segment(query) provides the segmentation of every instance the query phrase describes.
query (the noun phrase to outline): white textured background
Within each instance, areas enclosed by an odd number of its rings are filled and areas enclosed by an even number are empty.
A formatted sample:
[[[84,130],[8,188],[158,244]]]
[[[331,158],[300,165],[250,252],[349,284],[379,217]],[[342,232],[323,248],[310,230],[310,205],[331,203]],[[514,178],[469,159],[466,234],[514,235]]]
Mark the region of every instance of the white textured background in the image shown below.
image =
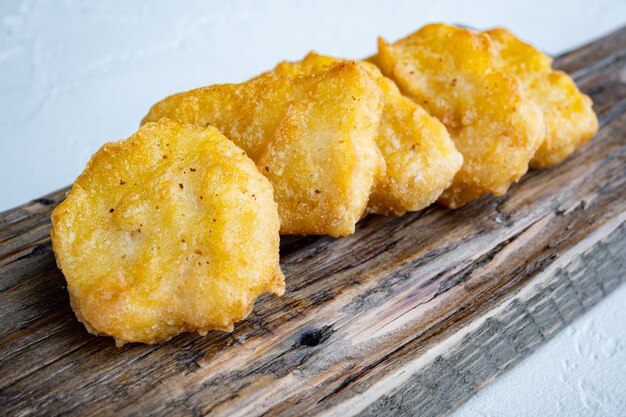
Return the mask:
[[[459,0],[405,1],[338,0],[312,1],[36,1],[0,0],[0,211],[71,183],[83,168],[90,155],[103,143],[132,135],[151,104],[171,93],[212,83],[241,81],[270,68],[281,59],[298,59],[311,49],[328,54],[356,58],[374,53],[378,34],[392,41],[416,29],[426,22],[441,21],[483,28],[502,24],[553,55],[586,42],[626,23],[626,0],[463,1]],[[456,416],[626,416],[626,287],[622,287],[606,300],[510,372],[489,386],[456,412]]]

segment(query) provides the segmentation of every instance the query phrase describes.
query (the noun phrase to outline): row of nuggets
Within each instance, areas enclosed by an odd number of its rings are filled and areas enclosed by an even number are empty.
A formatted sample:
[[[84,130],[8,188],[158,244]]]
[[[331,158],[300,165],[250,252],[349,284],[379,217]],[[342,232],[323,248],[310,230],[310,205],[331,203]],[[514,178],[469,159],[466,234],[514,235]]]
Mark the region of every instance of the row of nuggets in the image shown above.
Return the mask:
[[[243,83],[210,86],[171,96],[152,106],[139,131],[129,139],[104,145],[93,157],[63,203],[53,211],[52,241],[57,260],[66,277],[73,310],[91,333],[113,336],[119,345],[128,342],[158,343],[186,331],[232,330],[234,323],[246,317],[261,293],[283,294],[284,281],[279,264],[279,234],[351,235],[363,214],[398,215],[422,209],[436,201],[453,209],[489,193],[500,196],[531,167],[542,168],[558,163],[595,134],[598,124],[590,99],[579,91],[569,75],[553,70],[550,58],[500,28],[483,33],[441,24],[432,24],[393,44],[379,39],[379,54],[364,61],[351,61],[310,53],[300,62],[282,62],[272,70]]]

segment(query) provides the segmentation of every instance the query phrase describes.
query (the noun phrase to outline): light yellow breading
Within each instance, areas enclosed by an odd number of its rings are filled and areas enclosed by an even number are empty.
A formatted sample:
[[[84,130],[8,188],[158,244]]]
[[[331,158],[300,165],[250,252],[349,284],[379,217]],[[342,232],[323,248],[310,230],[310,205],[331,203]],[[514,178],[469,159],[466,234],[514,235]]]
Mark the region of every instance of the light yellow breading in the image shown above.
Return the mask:
[[[52,212],[52,242],[58,265],[66,277],[73,310],[91,333],[113,336],[119,344],[130,342],[155,343],[169,339],[182,332],[197,331],[202,334],[214,329],[232,331],[233,324],[249,315],[257,296],[266,292],[283,295],[284,283],[279,264],[279,221],[271,185],[242,150],[212,127],[204,129],[182,125],[165,119],[144,126],[129,139],[104,145],[93,157],[63,202]]]
[[[273,184],[281,222],[281,234],[326,234],[336,236],[351,234],[365,209],[375,178],[384,172],[384,161],[374,141],[380,122],[382,104],[377,86],[362,67],[352,62],[339,62],[320,73],[294,78],[269,72],[244,83],[211,86],[171,96],[154,105],[143,122],[157,120],[162,117],[202,126],[211,124],[244,149]]]
[[[527,172],[529,162],[543,140],[545,128],[541,111],[533,102],[525,97],[520,81],[515,77],[498,70],[495,66],[493,56],[494,50],[488,35],[443,24],[431,24],[391,45],[380,38],[377,60],[384,74],[394,80],[403,92],[425,107],[428,112],[443,122],[464,159],[463,165],[451,184],[438,201],[452,208],[459,207],[487,193],[502,195],[509,186]]]
[[[538,105],[543,112],[546,125],[546,137],[530,163],[532,168],[544,168],[559,163],[579,147],[591,139],[598,130],[598,120],[592,108],[592,100],[580,92],[571,77],[563,72],[552,70],[552,59],[531,46],[521,41],[505,29],[498,28],[486,32],[492,40],[496,50],[496,67],[518,76],[524,85],[526,95]]]
[[[445,128],[437,119],[427,114],[420,106],[401,94],[396,85],[388,78],[383,76],[376,66],[368,62],[359,62],[376,82],[381,92],[384,105],[380,127],[376,138],[376,142],[385,160],[386,166],[386,174],[376,179],[368,205],[368,212],[385,215],[390,214],[402,215],[406,212],[419,210],[433,203],[451,183],[454,176],[462,164],[462,156],[456,149]],[[314,74],[325,71],[328,67],[343,60],[337,58],[324,56],[311,52],[300,62],[282,62],[274,69],[276,73],[293,77]]]

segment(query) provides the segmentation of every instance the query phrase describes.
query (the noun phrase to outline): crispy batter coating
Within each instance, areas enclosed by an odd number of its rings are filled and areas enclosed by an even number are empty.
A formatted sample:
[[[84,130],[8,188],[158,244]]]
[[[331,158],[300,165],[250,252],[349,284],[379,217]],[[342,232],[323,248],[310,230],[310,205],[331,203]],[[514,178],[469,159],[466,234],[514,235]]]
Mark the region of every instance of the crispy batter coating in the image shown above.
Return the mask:
[[[271,185],[242,150],[212,127],[204,129],[182,125],[165,119],[144,126],[129,139],[104,145],[93,157],[63,202],[52,212],[52,242],[57,261],[66,278],[72,306],[77,316],[91,333],[113,336],[119,345],[129,342],[156,343],[167,340],[182,332],[193,331],[203,334],[210,330],[232,331],[233,323],[244,319],[251,311],[258,296],[267,292],[283,295],[284,281],[279,265],[279,221]]]
[[[546,137],[530,163],[531,168],[544,168],[559,163],[596,134],[598,129],[598,120],[592,108],[592,100],[580,92],[571,77],[563,72],[552,70],[552,59],[532,46],[521,41],[506,29],[498,28],[486,32],[492,40],[497,52],[495,63],[499,68],[517,76],[524,85],[526,95],[538,105],[543,112],[546,125]]]
[[[384,173],[384,161],[375,142],[382,110],[381,98],[376,84],[362,67],[352,62],[340,62],[317,74],[294,78],[269,72],[244,83],[211,86],[171,96],[154,105],[143,122],[153,121],[163,117],[200,126],[214,125],[225,135],[243,148],[273,185],[280,216],[282,234],[324,234],[339,236],[351,234],[365,209],[375,178]]]
[[[527,172],[529,162],[543,140],[545,128],[541,111],[533,102],[525,97],[521,83],[517,78],[497,69],[494,63],[494,49],[488,35],[443,24],[431,24],[392,45],[379,38],[379,52],[377,60],[384,74],[394,80],[403,92],[425,107],[428,112],[443,122],[464,159],[463,165],[451,184],[438,201],[452,208],[461,206],[487,193],[502,195],[509,186]]]
[[[376,179],[367,208],[368,212],[386,215],[391,214],[400,215],[406,212],[419,210],[433,203],[449,185],[462,164],[462,156],[456,149],[445,128],[437,119],[429,115],[417,104],[401,94],[396,85],[388,78],[383,76],[376,66],[368,62],[359,62],[376,82],[381,92],[384,105],[380,127],[376,138],[376,142],[385,160],[386,166],[386,174]],[[282,62],[273,70],[277,73],[293,77],[314,74],[325,71],[328,67],[343,60],[337,58],[324,56],[311,52],[300,62]]]

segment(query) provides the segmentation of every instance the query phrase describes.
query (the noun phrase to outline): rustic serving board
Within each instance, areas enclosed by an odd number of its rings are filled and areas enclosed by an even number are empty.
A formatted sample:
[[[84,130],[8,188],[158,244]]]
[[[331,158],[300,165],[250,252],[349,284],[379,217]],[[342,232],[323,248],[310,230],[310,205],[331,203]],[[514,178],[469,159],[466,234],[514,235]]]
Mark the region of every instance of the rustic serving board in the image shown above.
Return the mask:
[[[546,171],[531,172],[503,198],[483,198],[455,212],[437,206],[400,218],[366,217],[353,236],[337,239],[326,237],[284,238],[281,246],[282,264],[288,285],[285,297],[262,297],[251,316],[230,334],[214,332],[205,337],[189,333],[157,346],[129,345],[116,349],[112,339],[90,336],[72,314],[62,275],[55,266],[49,236],[51,209],[62,200],[66,189],[0,214],[0,415],[222,415],[226,416],[281,415],[437,415],[447,413],[617,287],[626,277],[626,27],[613,34],[558,58],[556,66],[572,73],[583,90],[593,97],[602,127],[595,139],[560,165]]]

